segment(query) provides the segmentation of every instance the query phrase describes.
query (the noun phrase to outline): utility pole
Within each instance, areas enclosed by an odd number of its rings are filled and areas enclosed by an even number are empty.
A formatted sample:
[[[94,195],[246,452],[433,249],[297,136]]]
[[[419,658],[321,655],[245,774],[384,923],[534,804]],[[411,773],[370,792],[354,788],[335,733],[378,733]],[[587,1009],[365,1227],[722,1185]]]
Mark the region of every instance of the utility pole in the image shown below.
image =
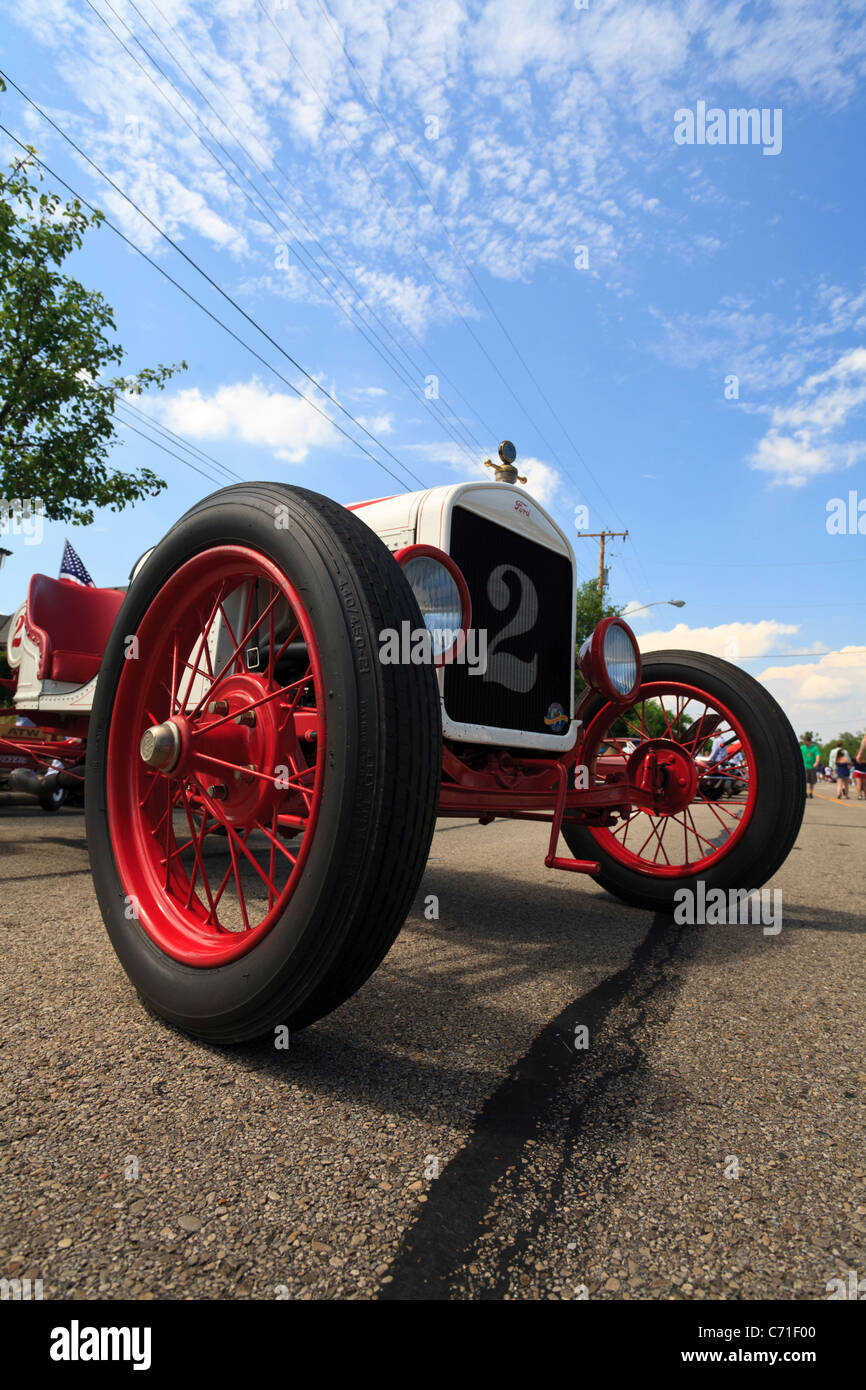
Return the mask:
[[[594,538],[600,540],[599,557],[598,596],[602,597],[604,586],[604,559],[606,538],[627,538],[629,534],[627,530],[621,533],[610,531],[604,531],[596,533],[579,532],[581,538]]]

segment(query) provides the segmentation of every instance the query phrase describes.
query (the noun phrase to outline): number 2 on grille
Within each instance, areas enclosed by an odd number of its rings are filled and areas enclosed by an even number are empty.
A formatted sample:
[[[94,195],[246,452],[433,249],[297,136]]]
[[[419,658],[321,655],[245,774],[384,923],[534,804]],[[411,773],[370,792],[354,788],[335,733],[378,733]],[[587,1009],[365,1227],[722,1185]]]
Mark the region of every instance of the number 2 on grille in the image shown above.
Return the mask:
[[[514,692],[525,693],[532,689],[537,678],[538,654],[528,661],[511,653],[496,650],[508,639],[531,631],[538,617],[539,603],[536,588],[528,575],[514,565],[503,564],[496,567],[490,574],[487,585],[487,595],[493,607],[500,611],[507,609],[512,600],[512,587],[506,580],[506,575],[515,577],[519,585],[516,611],[509,621],[493,637],[488,646],[487,669],[482,679],[501,685]]]

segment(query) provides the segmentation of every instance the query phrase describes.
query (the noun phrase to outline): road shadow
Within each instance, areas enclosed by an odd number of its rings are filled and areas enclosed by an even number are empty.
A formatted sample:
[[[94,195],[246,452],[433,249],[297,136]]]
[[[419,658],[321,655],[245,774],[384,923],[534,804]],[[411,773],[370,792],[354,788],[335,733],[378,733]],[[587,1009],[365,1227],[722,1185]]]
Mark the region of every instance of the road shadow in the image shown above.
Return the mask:
[[[597,890],[565,892],[554,883],[504,884],[500,873],[442,867],[427,872],[415,906],[403,930],[428,947],[419,953],[393,953],[355,996],[326,1018],[292,1036],[288,1051],[276,1050],[270,1038],[231,1049],[238,1066],[285,1081],[398,1112],[404,1110],[465,1119],[467,1066],[449,1059],[485,1056],[478,1037],[496,1039],[497,1069],[517,1058],[501,1040],[526,1036],[525,1018],[516,1019],[509,1000],[519,1001],[537,978],[551,972],[563,978],[563,1009],[623,971],[652,931],[655,948],[663,952],[674,939],[691,955],[710,931],[718,959],[742,962],[747,979],[764,952],[785,950],[786,932],[810,930],[862,933],[866,925],[857,914],[786,905],[783,930],[776,936],[765,936],[760,926],[683,927],[662,916],[625,906]],[[422,915],[425,896],[436,893],[461,905],[450,921],[427,922]],[[539,1016],[540,1031],[548,1020]]]

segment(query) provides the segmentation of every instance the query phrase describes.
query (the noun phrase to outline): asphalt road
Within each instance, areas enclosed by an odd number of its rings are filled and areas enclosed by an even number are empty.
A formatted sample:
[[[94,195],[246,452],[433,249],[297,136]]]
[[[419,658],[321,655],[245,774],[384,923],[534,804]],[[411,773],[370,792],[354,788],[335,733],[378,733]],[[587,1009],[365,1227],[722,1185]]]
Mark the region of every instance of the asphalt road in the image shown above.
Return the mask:
[[[808,807],[800,840],[773,886],[783,890],[783,930],[766,936],[759,926],[690,927],[621,906],[588,879],[543,869],[546,829],[537,825],[440,822],[416,908],[385,964],[355,998],[279,1052],[267,1043],[220,1051],[176,1034],[143,1010],[109,948],[90,884],[82,813],[65,809],[54,817],[0,794],[0,1275],[42,1278],[45,1298],[96,1298],[825,1299],[830,1279],[866,1276],[864,985],[866,961],[862,891],[866,866],[866,803],[834,803],[825,789]],[[439,920],[424,918],[426,895],[438,897]],[[579,1024],[589,1028],[588,1049],[573,1046]]]

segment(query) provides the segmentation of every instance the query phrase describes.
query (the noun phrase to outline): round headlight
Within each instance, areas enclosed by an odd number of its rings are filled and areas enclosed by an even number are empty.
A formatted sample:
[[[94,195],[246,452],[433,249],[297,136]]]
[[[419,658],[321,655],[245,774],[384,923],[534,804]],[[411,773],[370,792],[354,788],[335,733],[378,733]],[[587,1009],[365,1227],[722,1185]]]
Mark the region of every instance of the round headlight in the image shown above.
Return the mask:
[[[418,603],[425,626],[431,635],[434,665],[442,665],[453,655],[470,621],[471,612],[468,589],[463,576],[455,562],[443,551],[428,545],[412,545],[396,553],[395,557],[403,570]]]
[[[628,625],[621,618],[611,617],[601,621],[582,646],[579,657],[579,668],[588,685],[617,703],[628,704],[634,699],[640,686],[641,674],[641,660],[636,638]]]
[[[608,678],[616,691],[623,697],[630,695],[637,683],[638,666],[637,653],[631,634],[618,625],[611,625],[604,634],[603,643],[603,659]]]

